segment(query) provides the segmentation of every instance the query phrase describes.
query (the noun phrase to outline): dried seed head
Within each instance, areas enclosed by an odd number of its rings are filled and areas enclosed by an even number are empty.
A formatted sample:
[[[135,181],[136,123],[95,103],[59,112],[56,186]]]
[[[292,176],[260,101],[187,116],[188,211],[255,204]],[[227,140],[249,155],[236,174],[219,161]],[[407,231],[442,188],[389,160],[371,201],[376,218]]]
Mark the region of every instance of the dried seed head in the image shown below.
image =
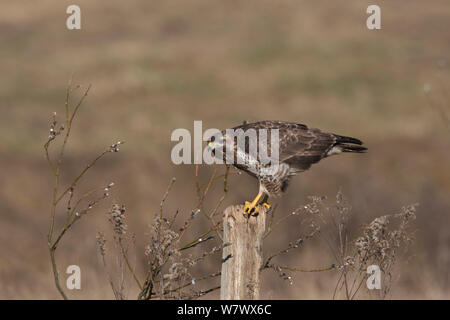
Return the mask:
[[[125,208],[123,205],[121,206],[117,204],[113,204],[111,211],[109,213],[110,215],[110,219],[109,219],[113,226],[114,231],[117,235],[121,236],[125,234],[127,230],[127,226],[124,221],[125,219]]]
[[[103,233],[101,232],[99,232],[96,237],[98,247],[101,255],[104,256],[105,256],[106,252],[106,240]]]

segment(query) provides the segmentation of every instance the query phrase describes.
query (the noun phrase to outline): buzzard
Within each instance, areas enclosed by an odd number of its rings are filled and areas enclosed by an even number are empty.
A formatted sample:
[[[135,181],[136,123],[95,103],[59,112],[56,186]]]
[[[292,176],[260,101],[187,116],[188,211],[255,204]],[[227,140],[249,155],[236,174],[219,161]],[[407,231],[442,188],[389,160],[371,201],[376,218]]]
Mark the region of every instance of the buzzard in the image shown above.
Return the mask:
[[[325,132],[315,128],[309,128],[304,124],[282,121],[267,120],[253,123],[247,123],[230,129],[224,130],[218,135],[212,136],[208,141],[208,147],[212,152],[214,156],[246,172],[259,180],[259,192],[253,201],[245,201],[244,208],[244,215],[258,214],[258,205],[260,201],[265,207],[271,208],[267,202],[268,198],[279,196],[286,190],[292,176],[309,169],[311,165],[326,157],[344,152],[362,153],[367,150],[359,139]],[[266,145],[269,149],[274,142],[270,138],[274,129],[278,129],[278,144],[277,165],[268,170],[266,164],[262,163],[259,148],[256,153],[256,157],[249,157],[251,141],[250,135],[245,138],[243,144],[236,143],[237,136],[229,132],[238,132],[245,133],[252,131],[257,132],[256,139],[262,140],[259,134],[262,129],[268,133]],[[231,164],[226,157],[228,147],[233,156]]]

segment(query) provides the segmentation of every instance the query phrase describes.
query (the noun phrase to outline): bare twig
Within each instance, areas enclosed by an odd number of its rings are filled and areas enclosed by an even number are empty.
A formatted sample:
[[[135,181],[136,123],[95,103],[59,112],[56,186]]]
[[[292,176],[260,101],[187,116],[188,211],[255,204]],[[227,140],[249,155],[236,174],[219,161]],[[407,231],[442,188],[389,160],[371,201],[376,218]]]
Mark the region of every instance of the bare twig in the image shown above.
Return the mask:
[[[56,113],[53,114],[53,119],[50,128],[50,134],[44,146],[44,149],[47,161],[54,177],[54,182],[51,206],[49,232],[48,230],[47,240],[54,279],[55,285],[58,291],[64,299],[68,298],[61,286],[59,282],[59,277],[55,257],[55,253],[59,243],[62,238],[66,233],[81,217],[89,211],[100,201],[109,195],[106,191],[103,196],[93,201],[84,210],[76,211],[80,203],[93,194],[96,190],[91,191],[81,196],[72,208],[72,202],[76,185],[81,178],[92,167],[108,152],[118,152],[117,146],[123,142],[119,142],[115,144],[102,153],[84,168],[78,176],[59,194],[60,185],[61,167],[63,160],[66,147],[69,140],[73,122],[78,111],[84,100],[88,94],[91,87],[90,84],[70,114],[70,93],[72,92],[71,81],[66,91],[65,108],[65,123],[58,127],[58,123],[56,117]],[[66,207],[66,221],[61,230],[54,241],[55,219],[58,205],[67,194],[69,194]],[[56,162],[52,160],[49,149],[52,143],[65,129],[64,141],[57,152]],[[104,190],[108,190],[113,185],[109,184]]]

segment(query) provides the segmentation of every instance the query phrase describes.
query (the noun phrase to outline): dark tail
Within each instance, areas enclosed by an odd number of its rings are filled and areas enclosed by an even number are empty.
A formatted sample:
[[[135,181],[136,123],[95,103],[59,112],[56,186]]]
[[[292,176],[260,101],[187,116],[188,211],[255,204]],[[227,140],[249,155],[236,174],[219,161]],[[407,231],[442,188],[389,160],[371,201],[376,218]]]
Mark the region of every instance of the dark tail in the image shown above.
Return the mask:
[[[334,145],[341,148],[343,152],[348,152],[363,153],[367,151],[368,150],[366,147],[360,146],[364,143],[360,140],[355,138],[344,136],[336,135],[334,136],[338,139]]]

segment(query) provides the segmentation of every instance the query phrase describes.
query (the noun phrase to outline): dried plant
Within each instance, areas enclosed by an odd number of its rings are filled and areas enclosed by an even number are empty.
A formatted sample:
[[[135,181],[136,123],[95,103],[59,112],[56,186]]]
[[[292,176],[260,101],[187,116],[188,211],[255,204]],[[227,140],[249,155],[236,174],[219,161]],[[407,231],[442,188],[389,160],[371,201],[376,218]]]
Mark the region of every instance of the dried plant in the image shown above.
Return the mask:
[[[315,223],[322,226],[321,238],[325,241],[333,255],[335,261],[332,265],[340,274],[333,293],[333,299],[340,295],[346,299],[351,300],[356,298],[361,293],[361,289],[370,275],[367,271],[369,266],[375,265],[380,268],[382,275],[381,283],[383,287],[379,291],[379,298],[384,299],[390,291],[394,280],[393,275],[394,267],[399,255],[406,252],[413,239],[410,223],[415,219],[416,205],[407,206],[402,208],[400,213],[391,215],[385,215],[377,218],[363,228],[362,235],[350,240],[348,224],[351,217],[351,207],[339,190],[336,199],[336,203],[330,207],[324,203],[325,197],[311,197],[312,202],[303,208]]]
[[[220,286],[204,289],[199,289],[195,286],[203,280],[212,279],[220,276],[220,271],[195,279],[189,271],[208,257],[221,251],[226,244],[221,243],[195,257],[187,253],[190,249],[208,241],[216,239],[211,233],[215,232],[220,236],[220,222],[215,222],[215,217],[226,195],[228,168],[224,174],[216,177],[216,169],[210,178],[205,188],[200,185],[197,166],[196,177],[196,188],[199,193],[199,202],[178,230],[174,224],[179,212],[177,211],[170,220],[164,217],[163,212],[164,203],[176,179],[171,180],[168,188],[161,201],[159,214],[155,216],[154,220],[150,227],[150,240],[144,253],[148,262],[147,271],[141,283],[139,278],[130,262],[129,255],[129,250],[134,244],[135,239],[134,235],[128,236],[125,211],[124,205],[114,204],[108,214],[108,219],[112,228],[115,252],[114,257],[118,268],[110,268],[106,255],[113,253],[107,249],[107,241],[104,233],[99,232],[97,236],[97,243],[102,262],[114,295],[118,299],[126,299],[125,277],[127,273],[131,274],[140,291],[138,299],[170,299],[175,298],[194,299],[217,290]],[[106,185],[75,196],[78,192],[77,187],[79,180],[106,154],[119,152],[119,146],[124,143],[120,141],[110,146],[93,160],[64,188],[60,187],[61,166],[67,144],[69,140],[73,122],[78,111],[89,91],[90,85],[86,90],[74,108],[70,108],[70,98],[73,91],[81,87],[77,85],[74,90],[69,83],[66,96],[65,109],[65,122],[59,126],[55,112],[50,125],[50,134],[44,146],[46,157],[55,179],[53,195],[51,206],[51,214],[48,238],[48,244],[56,288],[64,299],[68,299],[60,283],[58,270],[55,257],[55,253],[62,238],[80,218],[88,213],[101,201],[109,197],[109,192],[115,183],[110,183]],[[187,230],[191,227],[194,220],[204,209],[203,202],[213,182],[224,177],[224,193],[210,213],[202,213],[212,224],[210,228],[186,244],[182,242]],[[66,220],[60,231],[55,234],[56,215],[60,204],[66,199]],[[50,148],[59,136],[65,136],[54,161],[50,153]]]
[[[292,285],[293,283],[293,277],[287,272],[323,272],[332,270],[336,268],[335,263],[325,267],[320,267],[312,269],[308,269],[296,266],[288,266],[272,262],[274,258],[285,255],[294,250],[301,248],[305,242],[312,239],[320,233],[321,229],[319,225],[315,223],[313,219],[309,219],[307,215],[301,214],[306,211],[310,213],[318,213],[317,203],[320,198],[318,197],[310,197],[313,201],[309,204],[298,208],[292,212],[282,217],[275,221],[275,217],[276,207],[271,213],[270,219],[266,228],[266,232],[264,238],[268,237],[273,231],[277,227],[284,221],[295,217],[299,218],[300,224],[298,228],[300,230],[303,225],[307,226],[309,230],[292,241],[289,242],[287,246],[268,256],[264,261],[261,270],[270,269],[274,270],[278,274],[280,278]]]
[[[357,276],[362,279],[355,289],[353,285],[354,293],[350,292],[352,299],[356,294],[361,284],[366,278],[362,273],[366,271],[368,266],[373,265],[380,267],[383,276],[382,281],[382,287],[380,293],[380,298],[384,299],[391,289],[393,281],[393,269],[399,254],[407,249],[414,239],[409,229],[410,222],[415,219],[416,205],[410,205],[402,208],[400,213],[391,215],[382,216],[375,219],[363,229],[363,235],[357,238],[353,244],[357,253],[347,259],[349,267],[356,266]]]
[[[127,232],[128,227],[126,223],[126,210],[124,205],[113,204],[111,209],[107,214],[113,233],[113,239],[117,268],[117,277],[113,277],[113,273],[109,268],[106,256],[106,245],[107,241],[103,232],[99,232],[97,236],[97,244],[104,268],[108,277],[109,282],[115,297],[118,300],[123,300],[127,298],[125,290],[125,281],[126,269],[131,274],[138,287],[142,289],[142,286],[138,279],[135,272],[135,268],[130,263],[128,254],[130,246],[134,247],[135,237],[132,233],[130,236]]]
[[[289,243],[286,247],[270,255],[265,259],[261,270],[271,269],[278,273],[281,279],[286,280],[289,284],[293,283],[291,272],[320,272],[336,270],[340,274],[333,293],[333,298],[337,298],[340,292],[345,299],[355,299],[361,291],[362,286],[368,278],[367,269],[370,265],[376,265],[380,268],[382,275],[382,289],[378,290],[379,298],[384,299],[390,291],[394,280],[393,275],[395,263],[400,255],[406,251],[413,240],[410,222],[415,219],[416,205],[411,205],[402,208],[400,213],[391,215],[385,215],[377,218],[363,228],[363,235],[358,237],[354,240],[350,240],[348,224],[351,217],[351,207],[339,190],[336,199],[336,203],[329,207],[325,202],[327,197],[311,196],[308,204],[299,207],[291,213],[286,215],[275,221],[273,211],[267,226],[266,237],[282,222],[293,217],[299,217],[302,225],[307,225],[310,230]],[[332,262],[328,266],[311,269],[284,265],[273,262],[277,258],[303,246],[306,240],[311,240],[315,237],[324,240],[332,253]]]
[[[104,186],[82,193],[74,200],[75,194],[78,193],[77,185],[81,178],[103,157],[108,154],[118,152],[119,150],[118,146],[124,142],[119,141],[113,144],[95,158],[66,186],[62,187],[60,181],[62,170],[62,164],[65,152],[70,136],[73,122],[81,105],[88,94],[91,86],[88,86],[83,95],[72,109],[70,105],[70,99],[73,91],[80,88],[80,86],[72,87],[70,82],[66,92],[65,107],[65,121],[60,125],[54,112],[50,126],[49,135],[44,147],[46,158],[49,166],[54,177],[54,182],[51,206],[49,229],[47,239],[55,285],[58,291],[64,299],[68,298],[60,284],[58,270],[55,257],[55,253],[62,238],[72,227],[82,217],[87,214],[101,201],[109,196],[109,191],[114,185],[114,183],[110,183]],[[55,232],[56,224],[56,216],[62,200],[66,200],[65,211],[66,219],[59,232]],[[55,160],[50,154],[50,148],[59,136],[64,136],[63,140],[56,153]],[[86,205],[83,204],[88,201]]]
[[[127,243],[125,235],[127,231],[125,220],[124,207],[116,204],[112,208],[108,214],[112,227],[115,242],[120,249],[118,261],[123,261],[119,265],[117,278],[121,281],[115,281],[106,262],[106,241],[104,235],[100,232],[97,238],[97,242],[100,254],[116,299],[125,299],[122,277],[126,270],[131,274],[139,288],[138,299],[146,300],[151,299],[194,299],[203,296],[220,288],[220,285],[205,289],[199,289],[198,284],[202,281],[216,278],[220,276],[220,271],[196,278],[192,274],[192,270],[208,257],[221,252],[226,243],[221,243],[208,250],[204,250],[198,257],[188,252],[192,248],[217,238],[211,234],[219,226],[216,224],[188,243],[181,242],[183,237],[202,211],[198,208],[194,209],[177,229],[176,220],[179,214],[177,210],[169,220],[164,215],[164,204],[176,180],[173,177],[160,203],[160,211],[155,216],[150,226],[149,239],[144,254],[147,262],[145,266],[145,273],[142,283],[129,263],[128,250],[123,249],[124,244]],[[119,268],[124,265],[128,268]]]

